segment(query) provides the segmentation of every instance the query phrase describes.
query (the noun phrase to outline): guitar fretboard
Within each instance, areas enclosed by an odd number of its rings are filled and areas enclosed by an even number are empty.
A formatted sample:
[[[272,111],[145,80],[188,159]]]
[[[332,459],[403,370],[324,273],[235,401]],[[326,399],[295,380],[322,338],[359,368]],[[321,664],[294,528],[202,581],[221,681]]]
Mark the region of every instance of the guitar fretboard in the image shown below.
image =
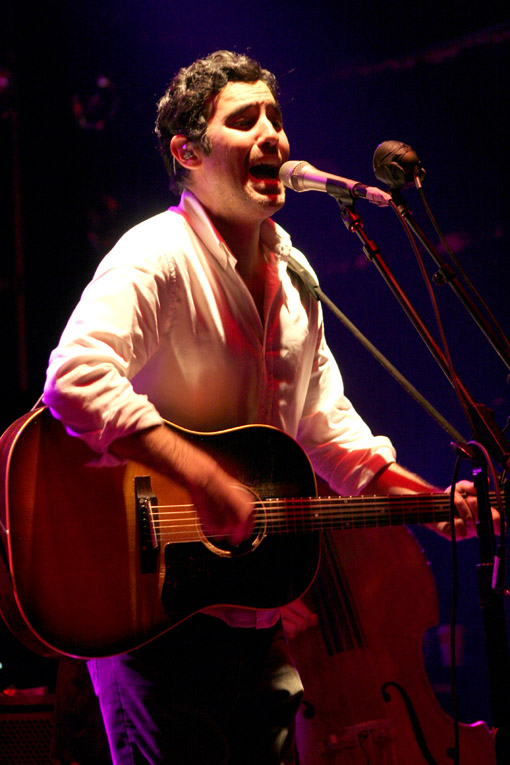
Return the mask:
[[[266,524],[268,533],[299,533],[330,530],[362,529],[419,524],[435,523],[448,520],[450,516],[450,494],[431,493],[411,495],[299,498],[267,499],[257,503],[259,509],[257,525],[261,526]],[[491,495],[491,502],[495,502],[495,496]]]

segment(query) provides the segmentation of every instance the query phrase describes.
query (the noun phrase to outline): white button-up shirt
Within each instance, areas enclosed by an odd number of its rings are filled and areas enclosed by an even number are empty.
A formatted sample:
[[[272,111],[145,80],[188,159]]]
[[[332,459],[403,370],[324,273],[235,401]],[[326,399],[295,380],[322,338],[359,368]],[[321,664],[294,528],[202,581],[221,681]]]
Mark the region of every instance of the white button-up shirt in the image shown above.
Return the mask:
[[[269,265],[262,321],[251,294],[236,269],[236,260],[195,197],[186,191],[178,205],[130,229],[103,260],[82,296],[50,358],[44,397],[54,416],[63,422],[68,432],[81,438],[100,455],[97,464],[115,464],[116,458],[107,449],[115,439],[168,420],[188,429],[208,432],[253,423],[267,424],[280,428],[298,440],[308,454],[314,468],[339,494],[357,494],[385,464],[395,460],[394,448],[386,437],[375,437],[344,395],[342,377],[324,339],[321,306],[287,265],[289,254],[310,270],[304,255],[292,247],[288,234],[270,219],[262,225],[262,239]]]

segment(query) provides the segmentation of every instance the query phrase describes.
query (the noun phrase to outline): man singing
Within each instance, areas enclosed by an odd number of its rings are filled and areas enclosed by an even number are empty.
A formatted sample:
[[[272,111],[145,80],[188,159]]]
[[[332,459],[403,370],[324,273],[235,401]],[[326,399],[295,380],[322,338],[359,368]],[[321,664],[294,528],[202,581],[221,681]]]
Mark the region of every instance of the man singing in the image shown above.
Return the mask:
[[[138,225],[124,235],[99,266],[70,319],[49,363],[44,399],[55,417],[96,452],[98,467],[130,459],[177,479],[189,492],[205,533],[228,538],[234,547],[250,536],[253,525],[253,498],[209,456],[163,424],[163,418],[191,430],[213,431],[255,423],[272,425],[295,437],[307,453],[316,472],[339,494],[440,491],[395,463],[395,451],[387,438],[373,435],[344,394],[340,371],[326,344],[321,307],[288,264],[290,255],[308,269],[306,258],[293,248],[288,234],[270,219],[286,201],[278,170],[290,155],[273,75],[245,55],[218,51],[178,71],[158,105],[156,131],[172,187],[181,193],[180,204]],[[89,670],[99,699],[114,763],[261,764],[294,762],[293,726],[302,691],[299,675],[290,658],[278,610],[256,611],[213,605],[140,649],[123,655],[89,661]],[[472,532],[476,506],[471,483],[456,493],[458,537]]]

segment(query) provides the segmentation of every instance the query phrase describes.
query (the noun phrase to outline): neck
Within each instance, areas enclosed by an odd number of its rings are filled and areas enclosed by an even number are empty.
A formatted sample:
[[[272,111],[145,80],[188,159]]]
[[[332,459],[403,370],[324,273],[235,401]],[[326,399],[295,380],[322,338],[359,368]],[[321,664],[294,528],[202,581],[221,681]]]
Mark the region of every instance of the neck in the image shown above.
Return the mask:
[[[211,220],[231,251],[237,261],[237,269],[243,278],[251,278],[258,269],[260,265],[261,259],[260,254],[261,250],[260,233],[261,226],[260,222],[252,224],[246,223],[241,224],[220,218],[209,213]]]

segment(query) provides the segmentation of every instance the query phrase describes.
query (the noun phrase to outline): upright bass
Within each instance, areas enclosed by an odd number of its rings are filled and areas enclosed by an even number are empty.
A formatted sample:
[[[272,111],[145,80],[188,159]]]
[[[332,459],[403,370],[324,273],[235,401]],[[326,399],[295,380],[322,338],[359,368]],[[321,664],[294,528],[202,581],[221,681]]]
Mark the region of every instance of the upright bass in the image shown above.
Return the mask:
[[[304,681],[305,697],[298,718],[297,730],[300,765],[319,765],[323,763],[338,763],[342,765],[451,765],[454,761],[464,765],[493,765],[496,761],[493,734],[484,722],[459,725],[459,750],[456,758],[453,720],[442,708],[430,684],[425,667],[422,646],[424,632],[437,624],[439,615],[436,585],[429,565],[416,539],[408,529],[402,527],[329,532],[323,535],[322,558],[317,577],[307,598],[319,617],[318,625],[298,633],[292,642],[292,651]]]

